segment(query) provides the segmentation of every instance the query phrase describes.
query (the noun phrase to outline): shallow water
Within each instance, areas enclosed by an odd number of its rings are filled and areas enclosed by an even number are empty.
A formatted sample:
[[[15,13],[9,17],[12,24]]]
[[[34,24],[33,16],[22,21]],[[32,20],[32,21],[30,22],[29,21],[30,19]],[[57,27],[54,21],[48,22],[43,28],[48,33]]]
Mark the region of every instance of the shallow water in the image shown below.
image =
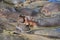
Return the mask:
[[[60,32],[60,28],[58,28],[54,31]]]

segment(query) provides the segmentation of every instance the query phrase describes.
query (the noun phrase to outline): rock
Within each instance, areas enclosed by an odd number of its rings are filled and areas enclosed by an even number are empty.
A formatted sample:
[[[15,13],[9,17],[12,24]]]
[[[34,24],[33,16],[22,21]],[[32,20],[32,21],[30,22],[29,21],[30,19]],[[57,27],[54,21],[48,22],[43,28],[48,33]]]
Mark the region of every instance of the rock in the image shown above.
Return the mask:
[[[20,37],[17,35],[10,35],[9,33],[9,35],[2,33],[4,34],[0,34],[0,39],[3,40],[28,40],[23,37],[21,35]]]
[[[0,33],[3,33],[3,30],[6,29],[3,24],[0,24]]]
[[[48,27],[55,26],[60,26],[60,22],[59,19],[60,21],[60,16],[58,15],[54,17],[47,17],[38,19],[38,21],[37,21],[40,26]]]
[[[49,3],[48,1],[35,1],[37,2],[33,2],[28,5],[26,5],[24,4],[25,7],[30,8],[36,8],[38,6],[43,6]]]
[[[3,0],[6,2],[13,4],[18,4],[24,2],[25,2],[25,0],[21,1],[23,0]]]
[[[5,18],[0,18],[0,23],[3,27],[3,30],[11,30],[15,30],[15,26],[9,23],[9,21]],[[11,28],[12,28],[13,29],[11,29]]]
[[[51,12],[60,12],[60,3],[50,3],[45,5],[43,6],[45,7],[43,7],[41,12],[46,16],[51,16],[49,15],[55,14]]]
[[[59,34],[60,36],[60,32],[55,31],[55,29],[38,29],[30,32],[34,32],[34,34],[42,36],[54,38],[59,39],[60,38]]]

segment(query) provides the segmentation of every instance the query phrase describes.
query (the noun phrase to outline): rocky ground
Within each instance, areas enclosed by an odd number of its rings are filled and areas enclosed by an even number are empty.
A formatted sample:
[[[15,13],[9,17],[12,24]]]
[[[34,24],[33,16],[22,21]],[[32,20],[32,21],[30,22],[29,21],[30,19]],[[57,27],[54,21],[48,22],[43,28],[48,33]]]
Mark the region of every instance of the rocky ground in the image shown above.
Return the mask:
[[[49,26],[49,27],[37,26],[36,28],[34,28],[31,30],[27,32],[20,33],[18,34],[18,33],[16,33],[14,34],[15,31],[16,31],[17,21],[18,21],[18,17],[19,17],[19,15],[22,14],[20,13],[21,10],[20,10],[20,7],[15,10],[14,10],[14,6],[13,5],[11,5],[8,3],[8,4],[6,4],[2,2],[2,3],[0,3],[1,4],[0,9],[3,9],[3,10],[0,10],[0,40],[60,40],[60,26],[55,27],[53,26],[53,27],[51,27]],[[46,3],[46,1],[41,1],[42,2],[42,4],[40,3],[40,1],[38,3],[37,2],[34,2],[29,5],[27,5],[27,7],[32,8],[30,6],[32,6],[33,5],[34,8],[36,8],[36,5],[35,4],[37,4],[41,6],[41,5],[46,5],[44,3]],[[38,14],[39,16],[31,16],[35,18],[37,22],[37,19],[39,19],[39,21],[38,22],[41,20],[41,19],[38,18],[41,18],[40,13]],[[29,11],[28,13],[32,13],[32,11],[30,11],[30,9],[25,9]],[[23,12],[24,11],[24,8],[22,10],[23,13],[27,13],[27,12]],[[6,6],[9,6],[6,8]],[[51,20],[49,21],[50,22],[50,21],[53,22],[53,21],[51,21]],[[40,23],[42,23],[41,21]],[[25,26],[24,24],[23,26]],[[2,7],[4,7],[2,8]],[[45,23],[43,22],[43,23]],[[48,3],[48,2],[47,2]],[[4,5],[3,5],[4,4]],[[8,4],[9,4],[9,5]],[[41,5],[40,5],[41,4]],[[11,8],[12,7],[12,8]],[[40,10],[39,10],[40,11]],[[45,21],[46,22],[46,21]],[[55,21],[54,21],[55,22]],[[60,22],[60,21],[59,22]],[[21,26],[21,25],[20,25]]]
[[[30,32],[30,33],[23,33],[17,34],[13,34],[13,32],[15,29],[15,27],[13,23],[11,24],[7,22],[6,21],[3,17],[1,20],[0,18],[1,21],[0,22],[2,23],[0,26],[1,28],[1,25],[4,27],[5,27],[3,31],[3,32],[0,33],[0,40],[60,40],[60,31],[56,31],[56,29],[60,28],[60,27],[49,27],[51,28],[47,27],[42,27],[35,29],[31,31]],[[31,33],[32,31],[32,34],[29,34]],[[2,20],[3,19],[5,20]],[[4,25],[4,23],[5,23],[5,24]],[[6,28],[7,28],[7,29],[6,30]],[[12,28],[14,29],[11,29]],[[5,30],[5,31],[4,32],[4,30]]]

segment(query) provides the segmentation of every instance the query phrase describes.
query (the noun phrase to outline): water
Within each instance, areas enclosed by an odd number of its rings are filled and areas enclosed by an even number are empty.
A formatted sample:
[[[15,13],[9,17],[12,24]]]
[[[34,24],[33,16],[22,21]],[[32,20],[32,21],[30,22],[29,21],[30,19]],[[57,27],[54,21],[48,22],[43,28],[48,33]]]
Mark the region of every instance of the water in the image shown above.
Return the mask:
[[[60,28],[58,28],[54,31],[60,32]]]

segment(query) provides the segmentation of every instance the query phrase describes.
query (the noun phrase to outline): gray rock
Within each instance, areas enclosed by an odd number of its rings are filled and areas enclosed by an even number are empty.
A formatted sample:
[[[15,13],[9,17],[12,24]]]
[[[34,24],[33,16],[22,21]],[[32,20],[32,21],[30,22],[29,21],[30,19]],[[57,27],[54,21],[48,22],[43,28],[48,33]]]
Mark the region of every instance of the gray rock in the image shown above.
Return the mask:
[[[59,26],[60,24],[60,16],[59,15],[54,17],[53,17],[41,18],[38,20],[38,24],[41,26],[47,27],[51,26],[49,27],[54,26]]]
[[[52,38],[54,37],[57,38],[55,37],[60,38],[60,32],[55,31],[55,29],[43,29],[41,30],[39,29],[34,31],[33,30],[34,34],[44,36],[51,37]]]

